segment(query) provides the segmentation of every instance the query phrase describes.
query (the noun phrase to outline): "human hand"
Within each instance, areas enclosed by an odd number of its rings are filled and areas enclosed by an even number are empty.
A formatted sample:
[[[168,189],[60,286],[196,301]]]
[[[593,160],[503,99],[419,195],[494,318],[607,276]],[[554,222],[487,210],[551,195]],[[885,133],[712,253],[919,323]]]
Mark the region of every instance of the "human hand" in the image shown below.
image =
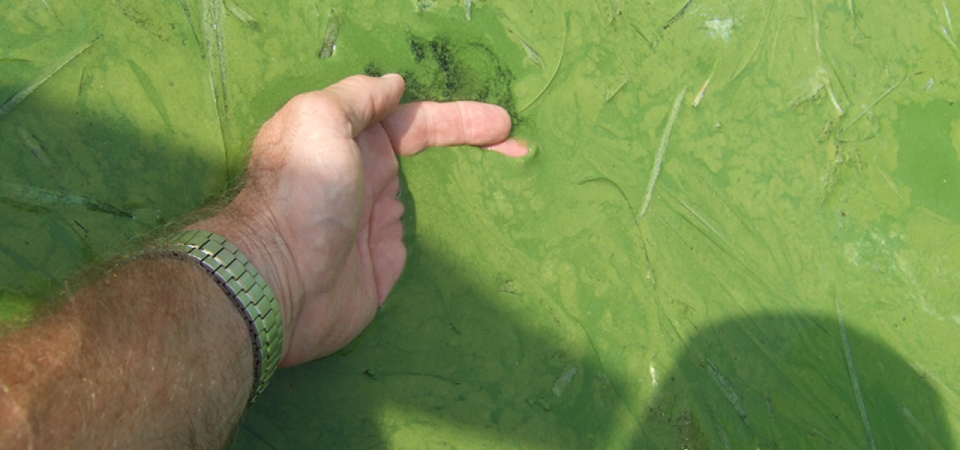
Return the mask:
[[[399,184],[397,155],[413,155],[431,146],[482,145],[510,156],[523,156],[528,150],[508,137],[512,125],[508,113],[498,106],[472,102],[398,104],[405,86],[402,77],[390,74],[380,78],[353,76],[324,89],[294,97],[264,125],[254,142],[246,186],[229,206],[216,216],[191,227],[219,233],[236,244],[250,258],[272,288],[281,307],[284,329],[283,366],[291,366],[327,355],[345,346],[369,324],[402,272],[407,253],[402,241],[402,205],[398,200]]]

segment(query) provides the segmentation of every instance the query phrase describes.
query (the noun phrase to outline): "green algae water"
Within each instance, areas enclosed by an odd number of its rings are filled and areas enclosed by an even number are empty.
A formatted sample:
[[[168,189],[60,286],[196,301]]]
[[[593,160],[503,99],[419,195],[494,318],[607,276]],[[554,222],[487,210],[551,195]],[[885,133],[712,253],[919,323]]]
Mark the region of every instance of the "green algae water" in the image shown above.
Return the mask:
[[[705,449],[778,448],[948,449],[960,447],[960,293],[960,30],[958,1],[730,0],[582,1],[418,0],[300,1],[201,0],[77,2],[19,0],[0,11],[0,315],[8,326],[21,326],[77,269],[99,262],[220,194],[243,169],[247,149],[260,124],[294,94],[323,87],[349,74],[399,72],[407,78],[405,101],[470,99],[498,103],[514,114],[514,135],[530,143],[533,153],[519,161],[473,148],[436,149],[402,161],[409,256],[407,270],[373,324],[349,347],[325,359],[280,372],[240,425],[234,449],[379,448]]]

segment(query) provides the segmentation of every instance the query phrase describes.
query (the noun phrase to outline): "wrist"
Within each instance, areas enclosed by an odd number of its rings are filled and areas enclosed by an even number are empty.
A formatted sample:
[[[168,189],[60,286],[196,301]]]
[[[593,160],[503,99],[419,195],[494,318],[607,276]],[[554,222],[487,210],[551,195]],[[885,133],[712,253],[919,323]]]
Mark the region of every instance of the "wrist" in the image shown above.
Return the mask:
[[[233,203],[217,215],[184,228],[188,230],[204,230],[221,235],[243,252],[264,279],[273,292],[280,308],[283,327],[283,336],[285,344],[291,342],[292,329],[295,322],[297,299],[302,297],[302,289],[299,283],[294,281],[294,271],[286,269],[293,267],[289,249],[277,233],[273,232],[275,228],[269,225],[270,221],[261,218],[253,212],[244,213]],[[280,361],[285,358],[290,346],[284,344]]]

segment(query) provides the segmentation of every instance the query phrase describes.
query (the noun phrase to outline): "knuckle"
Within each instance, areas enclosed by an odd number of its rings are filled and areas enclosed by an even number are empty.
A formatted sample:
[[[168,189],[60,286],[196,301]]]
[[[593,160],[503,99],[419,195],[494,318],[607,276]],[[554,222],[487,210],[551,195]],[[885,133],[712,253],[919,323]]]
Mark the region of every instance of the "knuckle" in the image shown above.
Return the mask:
[[[347,86],[354,88],[366,87],[373,78],[362,74],[357,74],[345,78],[338,83],[339,84]]]
[[[319,123],[333,129],[350,127],[350,122],[339,99],[331,93],[323,91],[311,91],[294,96],[283,108],[283,125],[286,129],[305,127],[315,128]]]
[[[297,116],[312,115],[319,113],[326,113],[337,108],[336,101],[322,91],[311,91],[294,96],[287,104],[284,108]]]

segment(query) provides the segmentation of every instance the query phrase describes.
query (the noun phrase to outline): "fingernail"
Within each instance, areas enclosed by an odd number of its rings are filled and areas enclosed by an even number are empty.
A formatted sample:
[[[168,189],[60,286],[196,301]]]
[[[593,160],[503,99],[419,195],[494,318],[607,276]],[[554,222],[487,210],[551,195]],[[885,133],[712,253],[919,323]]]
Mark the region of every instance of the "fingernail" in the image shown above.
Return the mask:
[[[388,73],[383,75],[379,78],[385,79],[389,77],[398,77],[402,78],[402,76],[396,73]]]
[[[510,138],[505,141],[491,146],[483,147],[486,150],[494,151],[512,157],[521,157],[526,155],[529,153],[529,149],[526,144],[520,142],[512,138]]]

